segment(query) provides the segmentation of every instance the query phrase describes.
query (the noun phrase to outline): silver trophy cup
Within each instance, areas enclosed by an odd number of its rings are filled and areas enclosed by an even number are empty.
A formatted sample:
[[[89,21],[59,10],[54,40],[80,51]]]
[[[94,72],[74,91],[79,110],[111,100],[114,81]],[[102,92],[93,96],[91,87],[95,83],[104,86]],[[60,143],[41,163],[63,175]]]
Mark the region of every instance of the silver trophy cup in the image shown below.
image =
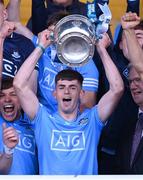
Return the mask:
[[[58,22],[55,27],[54,34],[54,38],[56,41],[57,51],[57,55],[61,62],[67,65],[68,66],[81,66],[87,62],[87,61],[93,57],[95,45],[95,27],[92,23],[87,17],[80,15],[74,14],[76,15],[70,15],[65,17]]]

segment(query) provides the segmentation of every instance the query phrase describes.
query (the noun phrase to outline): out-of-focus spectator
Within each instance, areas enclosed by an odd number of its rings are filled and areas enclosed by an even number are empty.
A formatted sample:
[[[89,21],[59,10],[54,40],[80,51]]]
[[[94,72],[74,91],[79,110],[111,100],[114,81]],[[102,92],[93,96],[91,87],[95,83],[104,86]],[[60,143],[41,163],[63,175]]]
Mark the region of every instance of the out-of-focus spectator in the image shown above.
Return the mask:
[[[87,9],[87,4],[85,3],[83,3],[78,0],[41,0],[32,0],[32,15],[31,19],[32,27],[32,32],[36,35],[43,30],[47,28],[47,23],[46,23],[50,16],[54,13],[63,10],[61,11],[66,11],[70,14],[78,14],[86,16],[88,15]],[[96,0],[95,3],[96,15],[98,18],[101,13],[102,13],[98,5],[98,3],[102,4],[102,6],[105,2],[109,3],[109,0]]]
[[[132,96],[134,101],[138,106],[138,111],[136,115],[136,119],[128,121],[129,125],[128,129],[126,129],[126,134],[120,143],[117,154],[118,170],[118,174],[134,174],[139,175],[143,174],[143,168],[142,164],[143,160],[143,147],[142,149],[143,143],[143,138],[142,134],[143,130],[143,82],[141,79],[134,66],[130,65],[129,68],[129,84]]]
[[[109,119],[109,121],[107,125],[103,130],[103,132],[101,136],[99,150],[99,170],[101,174],[118,174],[118,166],[116,163],[116,157],[118,149],[124,138],[127,135],[130,128],[136,119],[137,117],[138,108],[136,104],[134,102],[131,95],[129,87],[128,78],[128,66],[130,59],[130,55],[126,38],[125,33],[124,31],[122,34],[122,38],[119,44],[117,44],[114,48],[115,58],[113,58],[114,62],[118,68],[121,74],[124,81],[125,89],[124,93],[116,109],[112,115]],[[133,31],[135,32],[136,36],[137,39],[140,45],[140,49],[143,45],[143,37],[142,35],[143,31],[143,27],[142,23],[141,23],[136,26],[135,26]],[[108,90],[108,84],[106,80],[104,81],[104,85]],[[132,44],[130,42],[131,47],[133,45],[133,41]],[[132,50],[132,53],[134,53],[134,50]],[[108,164],[108,166],[105,165]]]

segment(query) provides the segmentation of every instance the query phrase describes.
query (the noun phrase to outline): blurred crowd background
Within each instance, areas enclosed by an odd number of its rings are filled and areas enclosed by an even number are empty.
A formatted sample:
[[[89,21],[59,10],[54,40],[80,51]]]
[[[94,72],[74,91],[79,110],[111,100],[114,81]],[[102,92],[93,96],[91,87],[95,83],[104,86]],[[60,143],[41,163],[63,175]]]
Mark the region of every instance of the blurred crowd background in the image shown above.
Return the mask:
[[[120,21],[120,17],[126,12],[126,0],[110,0],[110,1],[109,5],[112,13],[111,30],[114,35],[114,30],[116,26]],[[26,24],[28,20],[31,15],[31,2],[32,4],[31,0],[22,0],[21,3],[21,22],[24,24]],[[143,12],[143,0],[140,1],[140,15],[143,19],[143,13],[141,13],[142,10]],[[87,0],[80,0],[78,1],[85,2],[86,4]],[[5,0],[6,4],[8,1],[9,0]]]

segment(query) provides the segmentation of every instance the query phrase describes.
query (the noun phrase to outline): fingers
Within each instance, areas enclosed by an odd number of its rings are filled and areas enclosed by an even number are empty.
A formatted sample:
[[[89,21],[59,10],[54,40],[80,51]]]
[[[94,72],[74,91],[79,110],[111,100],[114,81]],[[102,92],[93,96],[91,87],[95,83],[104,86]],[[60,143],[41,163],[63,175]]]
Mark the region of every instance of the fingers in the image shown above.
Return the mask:
[[[0,28],[1,37],[5,38],[6,37],[10,35],[15,29],[15,23],[7,21],[4,21],[4,22]]]
[[[132,29],[137,25],[140,23],[140,17],[136,15],[138,14],[135,13],[129,12],[127,13],[123,16],[121,18],[121,23],[122,27],[124,30],[127,29]]]
[[[47,29],[38,34],[39,44],[42,44],[44,48],[45,48],[51,44],[51,31],[50,31]]]
[[[15,130],[11,127],[9,128],[7,128],[7,129],[3,131],[3,134],[4,138],[8,139],[9,138],[17,136],[17,134]]]
[[[15,147],[18,142],[18,138],[19,140],[18,135],[18,134],[16,130],[12,127],[6,127],[6,123],[4,123],[2,124],[3,130],[3,138],[4,144],[8,147],[12,148]]]
[[[123,16],[122,17],[121,19],[124,21],[128,22],[133,21],[140,21],[140,17],[139,16],[138,17],[136,13],[129,12],[127,13]]]
[[[100,39],[99,40],[97,44],[97,45],[101,47],[106,48],[111,44],[111,40],[108,34],[107,33],[103,33],[105,34],[102,34],[102,38]]]
[[[136,13],[129,12],[127,13],[123,16],[122,17],[123,20],[126,21],[135,21],[139,19],[140,19],[137,15]]]

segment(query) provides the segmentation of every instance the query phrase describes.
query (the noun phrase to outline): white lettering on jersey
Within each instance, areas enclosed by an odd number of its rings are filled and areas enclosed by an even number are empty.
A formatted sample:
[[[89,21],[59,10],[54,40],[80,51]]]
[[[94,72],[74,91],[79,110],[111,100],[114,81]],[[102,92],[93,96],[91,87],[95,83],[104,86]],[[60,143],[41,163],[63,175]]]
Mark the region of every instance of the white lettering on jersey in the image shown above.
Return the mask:
[[[24,134],[20,132],[22,131],[17,130],[17,131],[19,134],[19,142],[17,146],[15,148],[19,150],[27,152],[32,154],[35,155],[35,140],[34,135],[28,134]]]
[[[85,136],[83,131],[62,131],[54,130],[52,131],[51,146],[51,150],[62,151],[77,151],[84,150],[85,148]]]
[[[49,89],[47,90],[53,91],[54,89],[55,80],[55,76],[57,73],[51,69],[47,68],[44,68],[43,74],[42,75],[42,79],[40,79],[39,84],[41,84],[41,86],[45,89]]]
[[[4,61],[3,66],[3,70],[2,74],[5,75],[12,77],[14,77],[17,72],[18,68],[16,64],[15,65],[12,61],[5,59],[3,59],[3,63]]]
[[[5,64],[4,67],[7,72],[12,72],[12,68],[9,64]]]
[[[63,139],[61,135],[60,134],[58,141],[57,139],[57,143],[55,145],[56,147],[61,144],[61,145],[65,147],[66,146]]]

